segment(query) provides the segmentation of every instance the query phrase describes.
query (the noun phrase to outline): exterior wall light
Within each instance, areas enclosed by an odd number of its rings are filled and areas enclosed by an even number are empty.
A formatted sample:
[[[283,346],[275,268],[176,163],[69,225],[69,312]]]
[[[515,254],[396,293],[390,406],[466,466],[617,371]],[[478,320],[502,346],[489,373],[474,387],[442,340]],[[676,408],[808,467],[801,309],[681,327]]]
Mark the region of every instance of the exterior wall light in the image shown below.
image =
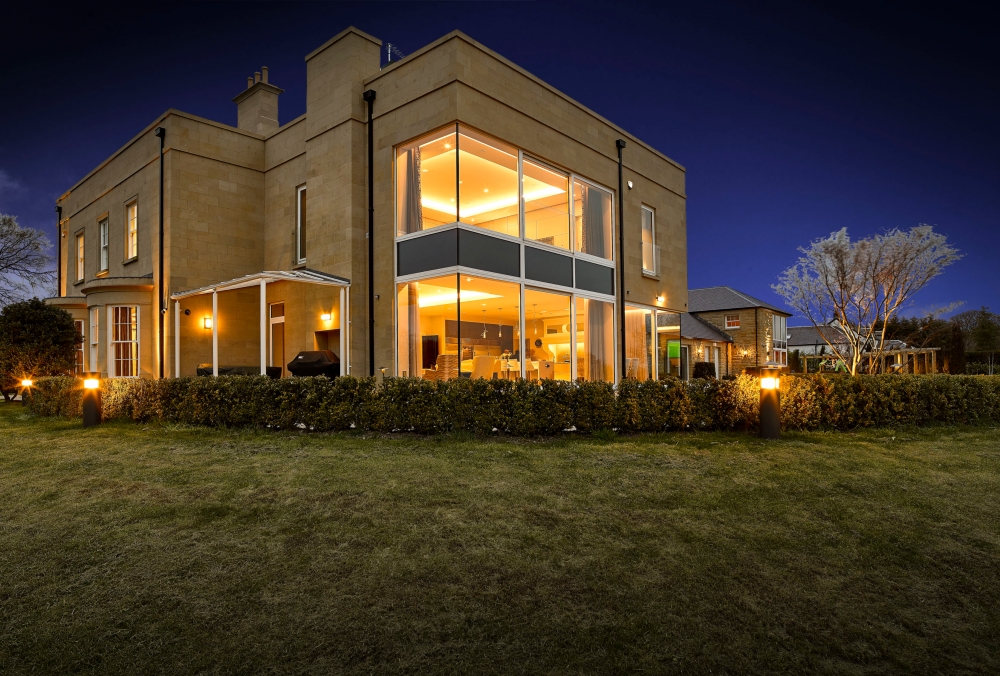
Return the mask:
[[[203,319],[203,325],[204,329],[212,329],[213,327],[213,322],[212,318],[207,317]]]
[[[82,403],[83,419],[83,427],[91,427],[100,424],[102,420],[102,402],[99,373],[86,373],[84,379],[84,394]]]
[[[768,439],[780,439],[780,376],[781,364],[769,360],[760,370],[760,384],[761,390],[759,432],[761,438]]]
[[[321,313],[320,317],[322,321],[327,322],[332,320],[332,313]]]

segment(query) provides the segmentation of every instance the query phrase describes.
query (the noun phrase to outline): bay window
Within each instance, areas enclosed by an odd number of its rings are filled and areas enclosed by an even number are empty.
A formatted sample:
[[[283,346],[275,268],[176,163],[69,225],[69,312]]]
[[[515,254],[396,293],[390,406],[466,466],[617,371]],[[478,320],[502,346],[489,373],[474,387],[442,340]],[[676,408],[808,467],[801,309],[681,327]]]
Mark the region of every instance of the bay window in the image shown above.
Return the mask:
[[[110,332],[108,368],[110,377],[139,377],[139,371],[138,310],[138,306],[111,306],[110,310],[109,325]]]
[[[99,308],[94,307],[90,309],[90,329],[88,333],[90,346],[89,357],[90,371],[98,371],[98,355],[99,319],[100,313]]]

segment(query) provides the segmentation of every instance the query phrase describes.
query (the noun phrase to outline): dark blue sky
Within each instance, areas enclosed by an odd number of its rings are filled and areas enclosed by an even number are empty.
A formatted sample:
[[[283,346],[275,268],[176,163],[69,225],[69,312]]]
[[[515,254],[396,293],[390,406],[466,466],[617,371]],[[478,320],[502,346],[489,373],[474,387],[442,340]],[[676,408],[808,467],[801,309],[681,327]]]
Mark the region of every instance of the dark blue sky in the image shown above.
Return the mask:
[[[694,287],[726,284],[779,304],[769,285],[797,258],[796,248],[845,226],[854,237],[927,222],[948,236],[966,256],[918,295],[908,315],[956,301],[999,308],[1000,279],[1000,47],[991,32],[995,17],[959,11],[882,9],[833,3],[756,5],[713,3],[588,5],[584,3],[288,4],[208,3],[86,8],[74,3],[72,13],[42,3],[4,15],[8,28],[0,47],[5,82],[0,104],[0,212],[17,214],[22,224],[44,229],[55,242],[54,199],[169,107],[236,125],[236,107],[230,100],[245,88],[246,77],[262,65],[270,66],[271,81],[286,90],[279,105],[282,123],[305,111],[305,55],[351,23],[409,54],[456,27],[638,136],[687,168],[689,284]]]

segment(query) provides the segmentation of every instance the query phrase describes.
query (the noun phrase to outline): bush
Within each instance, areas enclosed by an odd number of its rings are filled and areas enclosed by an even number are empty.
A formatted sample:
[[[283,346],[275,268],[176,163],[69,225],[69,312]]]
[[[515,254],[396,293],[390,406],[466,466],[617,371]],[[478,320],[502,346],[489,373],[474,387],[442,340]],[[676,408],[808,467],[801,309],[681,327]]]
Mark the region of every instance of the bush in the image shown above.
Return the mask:
[[[72,316],[63,309],[51,306],[36,298],[26,301],[7,305],[0,312],[0,390],[4,395],[16,389],[21,379],[71,374],[75,366],[76,348],[83,339],[76,329]]]
[[[379,384],[373,378],[297,378],[273,380],[263,376],[231,376],[154,380],[110,379],[102,385],[104,419],[173,421],[199,425],[328,431],[349,430],[430,434],[459,431],[482,435],[494,432],[519,436],[555,435],[572,428],[584,433],[612,430],[629,433],[680,430],[753,430],[757,427],[760,392],[758,378],[742,375],[733,379],[703,380],[623,381],[617,389],[606,383],[547,381],[542,382],[458,379],[444,383],[408,378],[390,378]],[[781,419],[784,429],[805,430],[928,424],[994,424],[1000,421],[1000,377],[929,375],[888,375],[860,376],[815,374],[781,378]],[[81,411],[82,381],[71,377],[39,378],[28,405],[39,415],[78,417]]]
[[[694,362],[693,378],[698,379],[712,379],[716,378],[716,373],[715,364],[711,362]]]

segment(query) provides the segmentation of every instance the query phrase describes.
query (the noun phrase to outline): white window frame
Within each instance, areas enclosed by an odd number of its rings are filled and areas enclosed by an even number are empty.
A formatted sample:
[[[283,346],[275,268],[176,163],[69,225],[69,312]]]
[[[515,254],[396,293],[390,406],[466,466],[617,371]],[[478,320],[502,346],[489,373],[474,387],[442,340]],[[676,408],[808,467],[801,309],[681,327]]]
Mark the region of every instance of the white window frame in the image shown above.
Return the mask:
[[[125,261],[128,262],[138,258],[138,221],[137,198],[133,198],[125,203]],[[130,218],[130,208],[135,210],[134,218]]]
[[[99,333],[99,324],[100,310],[97,306],[89,309],[90,319],[90,329],[88,337],[90,346],[89,363],[89,367],[91,371],[97,371],[98,361]]]
[[[99,262],[100,264],[99,273],[104,273],[109,271],[109,219],[107,216],[99,221]]]
[[[296,217],[295,240],[295,260],[296,264],[304,264],[306,261],[306,257],[302,255],[303,234],[302,229],[302,193],[306,192],[307,186],[303,185],[296,187]]]
[[[76,233],[76,282],[84,281],[85,273],[85,230],[81,230]]]
[[[741,318],[739,312],[734,314],[725,314],[724,317],[725,328],[729,330],[741,329]]]
[[[778,363],[783,365],[787,365],[787,318],[774,314],[772,317],[772,342],[773,360]]]
[[[648,213],[650,220],[650,240],[652,263],[652,267],[647,269],[644,252],[642,251],[642,272],[654,276],[659,274],[659,257],[656,244],[655,229],[655,209],[644,204],[640,206],[643,219],[641,222],[641,226],[645,219],[645,214]],[[642,240],[641,233],[646,229],[641,227],[640,240],[641,249],[645,248],[646,242]]]
[[[86,340],[86,320],[78,319],[74,319],[74,324],[80,334],[84,337],[83,341],[78,345],[77,350],[80,354],[81,375],[87,371],[87,366],[85,346]]]
[[[107,346],[107,369],[109,377],[123,377],[136,378],[140,377],[141,354],[140,327],[139,305],[116,305],[107,307],[108,315]],[[114,310],[118,308],[131,308],[134,313],[136,327],[135,332],[135,340],[129,341],[114,341],[114,334],[115,327],[114,318]],[[114,344],[135,343],[135,374],[130,376],[121,376],[117,374]]]

